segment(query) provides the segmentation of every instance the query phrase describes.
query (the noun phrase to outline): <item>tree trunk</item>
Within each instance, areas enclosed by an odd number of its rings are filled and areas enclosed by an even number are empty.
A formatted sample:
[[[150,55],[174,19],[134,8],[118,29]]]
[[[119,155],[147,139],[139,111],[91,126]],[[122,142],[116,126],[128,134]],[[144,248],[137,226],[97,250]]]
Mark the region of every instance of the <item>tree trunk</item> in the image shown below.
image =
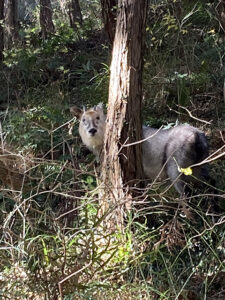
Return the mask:
[[[6,33],[5,38],[5,44],[6,48],[11,48],[12,44],[14,44],[18,39],[18,1],[16,0],[8,0],[7,3],[6,7],[5,30]]]
[[[139,143],[127,147],[126,144],[134,143],[141,140],[142,136],[141,108],[142,96],[142,76],[143,62],[142,43],[145,24],[145,20],[147,0],[119,0],[118,7],[118,15],[117,19],[115,37],[113,45],[109,91],[107,122],[105,136],[105,142],[103,154],[103,160],[101,169],[102,173],[102,181],[104,185],[104,191],[102,197],[102,214],[112,207],[117,207],[115,212],[110,219],[113,223],[123,223],[123,210],[124,204],[129,204],[133,196],[136,196],[135,187],[139,186],[138,180],[142,179],[143,175],[142,158],[142,145]]]
[[[0,0],[0,62],[2,61],[4,57],[3,58],[4,44],[4,29],[3,25],[4,19],[4,0]]]
[[[117,10],[118,0],[101,0],[102,13],[102,17],[104,25],[104,28],[109,40],[110,44],[113,44],[115,33],[116,24],[116,20]]]
[[[76,29],[78,24],[81,25],[82,25],[83,19],[82,20],[82,15],[79,2],[78,0],[71,0],[69,4],[68,3],[69,13],[68,11],[70,23],[71,28],[72,28]]]
[[[53,12],[52,11],[51,1],[49,0],[40,0],[40,18],[41,34],[43,39],[45,39],[51,34],[55,32],[55,28],[52,19]]]

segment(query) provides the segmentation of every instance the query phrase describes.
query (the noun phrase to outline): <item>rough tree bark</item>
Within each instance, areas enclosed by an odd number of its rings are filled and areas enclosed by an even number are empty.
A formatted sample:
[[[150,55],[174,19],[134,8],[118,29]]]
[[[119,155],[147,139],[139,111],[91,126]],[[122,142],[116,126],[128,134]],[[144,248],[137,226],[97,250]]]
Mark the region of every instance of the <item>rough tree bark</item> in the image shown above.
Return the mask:
[[[105,213],[112,206],[118,206],[114,214],[110,218],[114,225],[123,222],[122,210],[123,204],[131,201],[135,187],[138,187],[138,180],[142,178],[143,174],[142,161],[142,147],[140,143],[130,146],[125,145],[141,140],[142,136],[141,108],[142,96],[142,91],[143,45],[143,34],[144,34],[147,0],[118,0],[118,13],[115,36],[113,46],[109,92],[107,122],[105,136],[105,142],[103,154],[103,160],[101,168],[102,177],[102,181],[104,185],[104,191],[102,197],[102,213]]]
[[[5,25],[5,44],[6,48],[10,48],[12,44],[16,42],[18,39],[18,1],[16,0],[8,0],[6,6]]]
[[[55,32],[55,28],[52,19],[53,12],[52,11],[51,1],[49,0],[40,0],[40,18],[41,34],[43,39],[45,39],[51,34]]]
[[[68,5],[69,12],[68,10],[68,12],[70,23],[71,28],[77,29],[77,24],[82,25],[83,19],[82,20],[82,15],[80,5],[78,0],[71,0]]]
[[[4,19],[4,0],[0,0],[0,61],[2,61],[4,57],[3,58],[4,42],[4,29],[3,25]]]
[[[109,40],[110,44],[113,44],[115,34],[116,22],[117,10],[118,0],[101,0],[102,13],[102,17],[104,25],[104,28]]]

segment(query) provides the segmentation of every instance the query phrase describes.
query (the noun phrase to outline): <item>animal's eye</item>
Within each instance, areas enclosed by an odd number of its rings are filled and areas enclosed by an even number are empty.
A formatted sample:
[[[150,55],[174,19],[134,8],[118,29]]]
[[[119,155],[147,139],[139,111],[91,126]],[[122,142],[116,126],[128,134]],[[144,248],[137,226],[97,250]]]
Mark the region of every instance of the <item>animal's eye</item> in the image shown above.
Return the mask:
[[[86,121],[84,117],[82,120],[82,122],[85,122]]]
[[[100,120],[100,117],[98,116],[95,118],[98,120]]]

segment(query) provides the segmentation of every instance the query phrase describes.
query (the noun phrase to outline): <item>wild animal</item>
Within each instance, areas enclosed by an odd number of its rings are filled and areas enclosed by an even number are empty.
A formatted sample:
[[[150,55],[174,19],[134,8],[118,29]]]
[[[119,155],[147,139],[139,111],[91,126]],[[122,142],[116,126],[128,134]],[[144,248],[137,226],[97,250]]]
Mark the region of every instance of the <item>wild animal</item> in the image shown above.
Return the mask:
[[[143,167],[146,178],[153,180],[161,180],[169,179],[179,194],[182,195],[188,191],[187,183],[196,181],[197,180],[192,178],[199,178],[205,180],[209,180],[208,167],[207,163],[191,168],[192,176],[187,176],[181,171],[201,162],[209,156],[209,149],[207,139],[204,133],[198,129],[189,125],[178,125],[168,129],[157,129],[146,126],[143,126],[143,138],[144,140],[142,144],[143,150]],[[106,118],[103,110],[103,106],[101,103],[96,106],[87,110],[81,110],[75,106],[70,109],[71,113],[77,117],[80,121],[79,126],[79,133],[83,142],[96,156],[99,160],[104,141],[105,123]]]
[[[97,159],[99,159],[99,156],[102,149],[104,140],[105,124],[105,115],[103,110],[103,106],[101,103],[88,110],[84,109],[82,110],[75,106],[74,106],[70,108],[70,112],[80,120],[79,129],[79,133],[81,137],[83,144],[92,152],[96,155]]]

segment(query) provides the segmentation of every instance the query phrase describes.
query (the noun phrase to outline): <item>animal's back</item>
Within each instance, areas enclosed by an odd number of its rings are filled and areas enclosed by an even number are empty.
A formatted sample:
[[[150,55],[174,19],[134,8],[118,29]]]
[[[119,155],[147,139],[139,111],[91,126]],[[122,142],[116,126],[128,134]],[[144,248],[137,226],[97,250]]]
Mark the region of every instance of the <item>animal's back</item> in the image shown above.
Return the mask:
[[[166,147],[167,159],[170,157],[174,157],[178,165],[183,168],[189,167],[191,165],[200,162],[208,156],[208,145],[207,140],[203,132],[196,128],[188,125],[179,125],[169,130],[168,139]]]
[[[207,140],[203,132],[189,125],[181,125],[165,130],[161,129],[159,130],[148,127],[143,127],[143,133],[144,137],[153,136],[143,143],[143,165],[146,176],[151,179],[155,179],[160,173],[159,179],[169,178],[171,182],[173,182],[176,189],[181,195],[184,191],[185,182],[189,181],[190,177],[180,174],[179,168],[186,168],[203,160],[208,156],[208,145]],[[202,166],[193,168],[193,175],[198,177],[202,176],[207,178],[207,166]]]

